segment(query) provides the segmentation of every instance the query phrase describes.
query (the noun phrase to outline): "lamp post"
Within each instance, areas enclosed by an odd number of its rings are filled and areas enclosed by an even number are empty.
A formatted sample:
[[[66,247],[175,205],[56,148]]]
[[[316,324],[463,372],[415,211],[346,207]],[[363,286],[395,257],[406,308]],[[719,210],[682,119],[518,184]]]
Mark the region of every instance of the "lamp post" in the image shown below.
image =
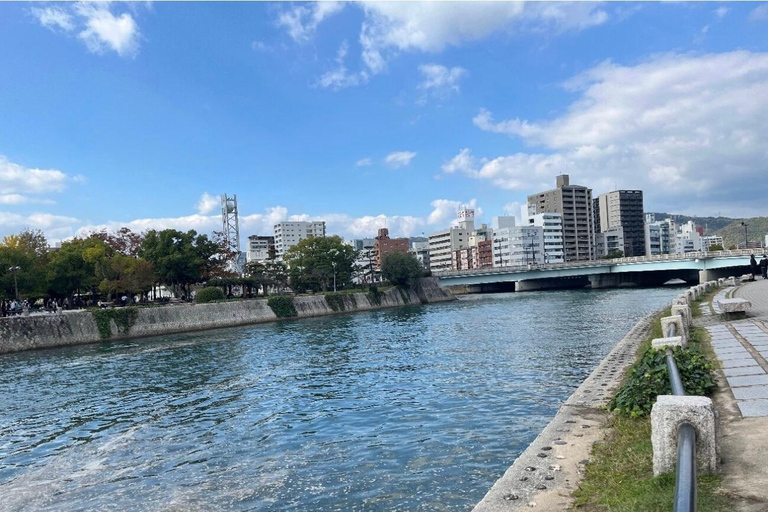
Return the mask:
[[[742,221],[741,224],[744,228],[745,232],[745,245],[744,249],[748,249],[748,223]]]
[[[18,272],[21,268],[18,266],[13,266],[9,268],[9,270],[13,275],[14,280],[15,298],[18,301],[19,298],[17,280],[17,274]]]
[[[365,246],[364,249],[366,249],[369,261],[370,282],[373,284],[373,270],[372,261],[371,250],[374,246]]]
[[[331,259],[331,264],[333,268],[333,288],[334,294],[337,290],[336,285],[336,269],[337,265],[336,256],[338,255],[338,251],[337,249],[333,249],[328,252],[331,256],[332,260]]]

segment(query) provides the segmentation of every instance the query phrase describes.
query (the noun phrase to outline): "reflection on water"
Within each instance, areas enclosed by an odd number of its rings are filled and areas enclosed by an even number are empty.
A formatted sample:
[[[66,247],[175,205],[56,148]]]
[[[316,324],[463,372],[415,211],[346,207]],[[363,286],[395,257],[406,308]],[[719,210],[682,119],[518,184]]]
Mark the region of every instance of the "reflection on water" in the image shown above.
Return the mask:
[[[140,511],[233,510],[364,510],[368,511],[465,510],[472,507],[556,412],[558,406],[640,317],[670,301],[675,289],[573,291],[473,296],[459,302],[139,340],[0,356],[0,510],[123,510]]]

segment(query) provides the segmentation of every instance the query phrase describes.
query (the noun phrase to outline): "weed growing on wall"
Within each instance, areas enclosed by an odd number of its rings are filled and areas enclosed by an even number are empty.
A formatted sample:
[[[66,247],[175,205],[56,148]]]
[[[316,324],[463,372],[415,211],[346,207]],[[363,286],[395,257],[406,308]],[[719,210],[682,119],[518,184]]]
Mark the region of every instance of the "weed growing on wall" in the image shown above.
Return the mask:
[[[114,321],[120,334],[128,334],[138,315],[137,308],[130,307],[126,308],[92,310],[91,313],[97,326],[101,339],[108,339],[112,336],[111,325],[111,321]]]
[[[287,296],[274,296],[267,299],[267,304],[272,310],[278,318],[285,318],[296,317],[297,313],[292,298]]]
[[[342,294],[336,293],[329,293],[325,295],[325,299],[327,303],[333,311],[345,311],[345,306]]]
[[[368,297],[371,302],[376,305],[381,305],[381,293],[375,285],[371,285],[367,294]]]

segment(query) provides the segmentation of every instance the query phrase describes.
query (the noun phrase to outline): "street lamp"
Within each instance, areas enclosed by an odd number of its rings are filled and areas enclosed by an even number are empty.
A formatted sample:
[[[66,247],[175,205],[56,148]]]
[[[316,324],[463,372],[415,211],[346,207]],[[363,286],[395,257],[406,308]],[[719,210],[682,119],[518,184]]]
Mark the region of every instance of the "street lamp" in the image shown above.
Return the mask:
[[[13,275],[14,280],[15,298],[17,301],[19,298],[17,280],[17,272],[22,269],[18,266],[13,266],[9,268],[9,270]]]
[[[331,263],[333,268],[333,288],[334,294],[337,290],[336,285],[336,272],[337,262],[335,258],[338,254],[338,250],[337,249],[333,249],[328,253],[332,255],[332,259]]]
[[[745,245],[744,249],[748,249],[748,223],[742,221],[741,224],[744,228],[745,232]]]

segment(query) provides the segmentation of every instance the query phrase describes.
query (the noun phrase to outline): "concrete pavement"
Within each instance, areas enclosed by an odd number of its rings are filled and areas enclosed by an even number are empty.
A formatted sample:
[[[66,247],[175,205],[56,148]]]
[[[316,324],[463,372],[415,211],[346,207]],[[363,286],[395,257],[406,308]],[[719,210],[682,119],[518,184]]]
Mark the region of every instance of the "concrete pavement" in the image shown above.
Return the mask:
[[[716,310],[716,300],[701,306],[702,316],[694,320],[694,324],[705,327],[711,336],[711,345],[720,362],[718,373],[718,388],[713,398],[718,414],[721,468],[723,479],[722,491],[734,497],[734,510],[752,512],[768,510],[768,280],[759,280],[719,291],[717,296],[743,298],[752,302],[752,307],[745,318],[729,319]]]

